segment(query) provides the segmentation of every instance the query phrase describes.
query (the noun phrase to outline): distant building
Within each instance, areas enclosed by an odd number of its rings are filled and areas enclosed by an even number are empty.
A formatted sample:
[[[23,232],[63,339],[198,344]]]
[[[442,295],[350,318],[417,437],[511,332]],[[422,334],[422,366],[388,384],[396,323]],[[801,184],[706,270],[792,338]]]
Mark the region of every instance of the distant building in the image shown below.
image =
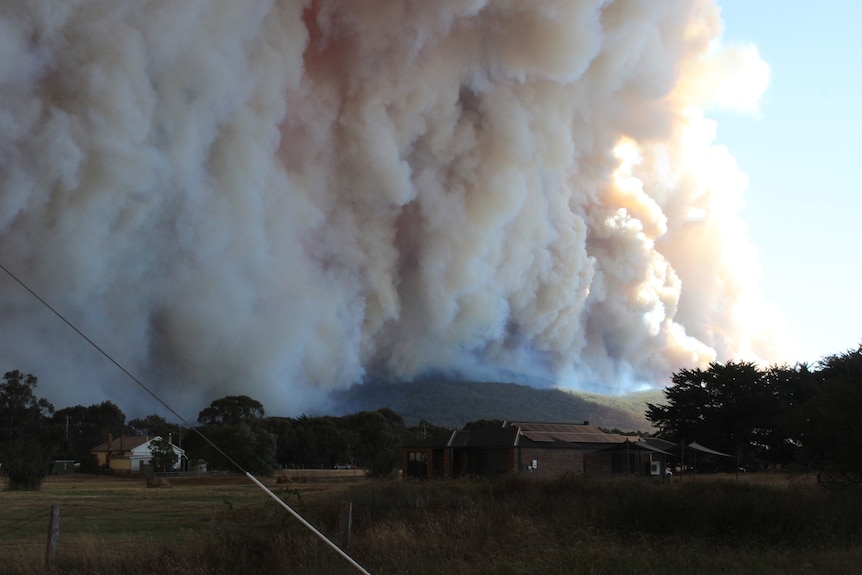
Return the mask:
[[[666,457],[670,454],[640,438],[605,432],[589,424],[518,422],[504,422],[504,425],[470,430],[453,431],[446,435],[417,441],[402,447],[402,476],[426,479],[439,478],[454,478],[471,475],[480,476],[492,476],[510,473],[528,474],[537,478],[553,478],[565,474],[622,473],[663,476],[666,466]]]
[[[48,463],[48,471],[49,475],[69,475],[74,473],[75,469],[75,460],[53,460]]]
[[[159,436],[122,436],[112,439],[109,434],[108,441],[95,447],[90,451],[97,456],[99,466],[108,468],[117,471],[122,471],[138,473],[144,471],[146,466],[151,465],[152,457],[153,442],[163,439]],[[185,451],[172,443],[168,443],[177,456],[177,462],[173,468],[179,470],[182,459],[186,458]]]

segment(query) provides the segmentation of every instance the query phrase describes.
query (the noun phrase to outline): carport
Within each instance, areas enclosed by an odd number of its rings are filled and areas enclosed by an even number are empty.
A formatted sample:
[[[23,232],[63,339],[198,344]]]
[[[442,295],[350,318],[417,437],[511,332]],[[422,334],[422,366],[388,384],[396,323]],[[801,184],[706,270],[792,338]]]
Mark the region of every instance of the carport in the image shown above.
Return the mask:
[[[695,442],[691,442],[686,446],[683,442],[681,449],[680,462],[681,460],[681,478],[684,474],[685,476],[686,448],[688,449],[690,468],[694,470],[694,473],[690,473],[693,479],[696,475],[697,467],[697,453],[733,458],[734,456],[707,447]],[[738,469],[738,455],[737,458],[737,471]]]

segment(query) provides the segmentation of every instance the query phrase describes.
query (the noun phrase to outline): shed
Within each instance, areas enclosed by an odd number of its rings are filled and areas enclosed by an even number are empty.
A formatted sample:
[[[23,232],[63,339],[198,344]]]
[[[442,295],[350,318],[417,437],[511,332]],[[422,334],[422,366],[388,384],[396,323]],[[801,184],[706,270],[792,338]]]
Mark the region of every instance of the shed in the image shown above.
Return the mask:
[[[48,471],[49,475],[69,475],[74,473],[75,469],[75,460],[65,459],[63,460],[53,460],[48,463]]]

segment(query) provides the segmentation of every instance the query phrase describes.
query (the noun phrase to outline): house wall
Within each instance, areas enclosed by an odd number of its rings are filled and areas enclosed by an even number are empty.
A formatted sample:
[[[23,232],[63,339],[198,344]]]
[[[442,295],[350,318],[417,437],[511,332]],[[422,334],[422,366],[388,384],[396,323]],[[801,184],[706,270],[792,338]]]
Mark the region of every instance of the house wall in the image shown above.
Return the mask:
[[[413,477],[421,479],[430,479],[433,477],[434,461],[434,450],[431,448],[412,448],[402,452],[402,477]]]
[[[567,473],[582,474],[584,470],[584,457],[585,451],[581,449],[554,449],[532,448],[520,448],[520,459],[516,463],[521,472],[539,478],[553,479]],[[534,469],[526,467],[531,466],[534,459],[538,466]]]
[[[111,469],[126,470],[130,469],[129,457],[131,452],[129,451],[114,451],[111,455],[109,461],[107,452],[96,452],[96,454],[99,466],[107,466]]]
[[[585,473],[592,475],[611,475],[613,468],[612,453],[608,452],[602,452],[600,453],[591,453],[585,459]]]
[[[663,456],[637,451],[633,451],[627,454],[623,451],[607,451],[605,452],[597,452],[588,454],[585,459],[585,473],[592,475],[613,475],[628,474],[642,476],[651,476],[651,463],[654,461],[659,463],[659,473],[656,477],[660,478],[664,476],[665,464]]]
[[[126,457],[112,457],[110,461],[110,469],[121,471],[131,471],[131,460]]]

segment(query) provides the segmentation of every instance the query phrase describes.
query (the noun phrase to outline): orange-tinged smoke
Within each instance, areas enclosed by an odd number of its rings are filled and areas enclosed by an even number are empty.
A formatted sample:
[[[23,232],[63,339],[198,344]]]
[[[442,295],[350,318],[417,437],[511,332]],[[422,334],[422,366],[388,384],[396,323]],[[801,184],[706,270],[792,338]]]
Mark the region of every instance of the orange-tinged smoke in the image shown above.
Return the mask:
[[[0,259],[121,361],[192,408],[222,394],[243,392],[265,402],[273,413],[304,411],[324,392],[375,376],[408,380],[434,373],[466,378],[492,378],[613,392],[665,383],[671,371],[717,359],[777,359],[780,345],[757,288],[758,264],[740,215],[746,182],[728,151],[714,144],[714,126],[704,111],[717,104],[754,111],[769,74],[753,46],[723,46],[718,9],[706,0],[544,0],[190,1],[82,1],[58,5],[26,0],[0,11]],[[114,390],[119,376],[88,353],[28,296],[7,283],[0,295],[4,332],[0,358],[6,366],[34,371],[60,403],[95,402],[94,389]]]

